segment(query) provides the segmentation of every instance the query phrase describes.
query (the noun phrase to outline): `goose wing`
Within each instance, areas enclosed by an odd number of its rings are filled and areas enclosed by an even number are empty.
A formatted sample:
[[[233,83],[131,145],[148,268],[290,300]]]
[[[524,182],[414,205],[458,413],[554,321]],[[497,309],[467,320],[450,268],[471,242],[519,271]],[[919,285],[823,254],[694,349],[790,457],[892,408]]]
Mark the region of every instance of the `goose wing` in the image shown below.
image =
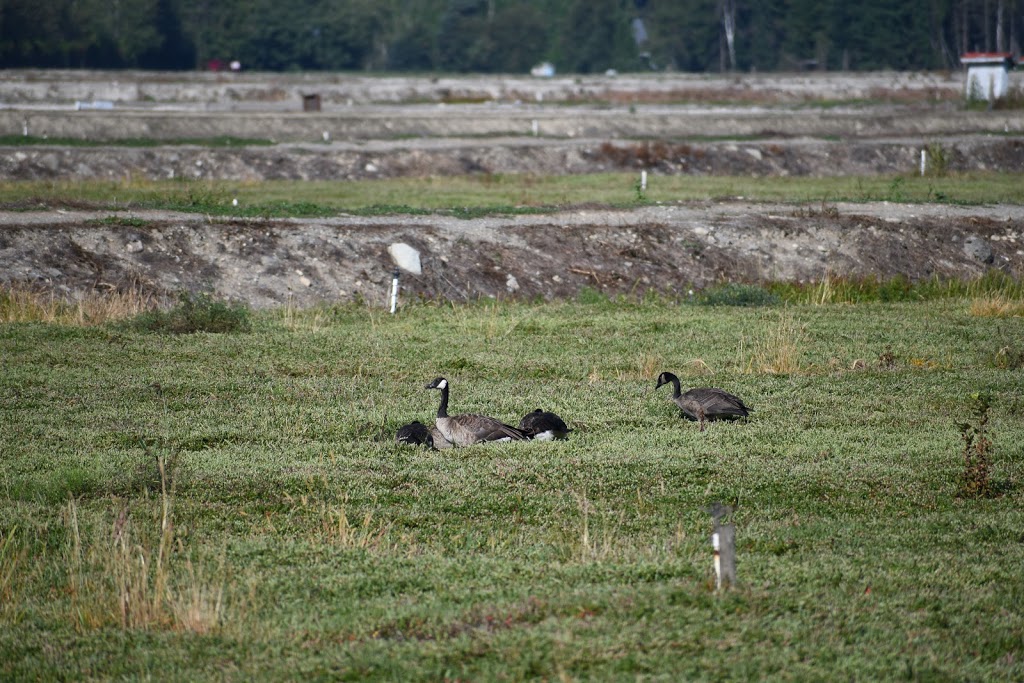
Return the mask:
[[[547,433],[550,438],[563,438],[572,431],[558,415],[550,412],[537,409],[522,418],[519,425],[519,430],[532,437]]]
[[[514,440],[526,440],[530,437],[522,431],[488,416],[470,414],[465,414],[446,418],[438,418],[437,423],[438,428],[449,442],[459,446],[464,446],[476,443],[505,439]]]
[[[740,398],[719,388],[709,387],[693,389],[687,392],[682,397],[699,403],[704,412],[706,417],[711,418],[718,416],[735,416],[746,417],[751,411]]]

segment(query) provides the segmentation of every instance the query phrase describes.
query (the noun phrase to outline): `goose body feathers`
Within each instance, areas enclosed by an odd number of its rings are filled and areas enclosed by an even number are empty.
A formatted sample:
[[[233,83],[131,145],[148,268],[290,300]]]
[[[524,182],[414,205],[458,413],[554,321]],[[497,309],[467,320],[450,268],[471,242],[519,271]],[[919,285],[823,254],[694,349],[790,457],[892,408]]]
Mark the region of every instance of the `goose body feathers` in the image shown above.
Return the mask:
[[[557,414],[537,408],[523,417],[519,425],[519,429],[534,439],[542,441],[560,439],[566,439],[571,430]]]
[[[441,402],[438,409],[435,425],[439,433],[454,446],[464,446],[491,441],[526,440],[530,437],[520,430],[491,417],[475,414],[448,415],[447,410],[449,395],[449,384],[447,379],[439,376],[424,388],[440,390],[441,394]]]
[[[738,397],[719,388],[711,387],[694,388],[682,394],[678,377],[671,372],[664,372],[659,375],[656,389],[665,384],[672,384],[673,390],[671,400],[676,403],[688,419],[700,422],[702,432],[705,420],[728,419],[734,418],[747,417],[752,410]]]

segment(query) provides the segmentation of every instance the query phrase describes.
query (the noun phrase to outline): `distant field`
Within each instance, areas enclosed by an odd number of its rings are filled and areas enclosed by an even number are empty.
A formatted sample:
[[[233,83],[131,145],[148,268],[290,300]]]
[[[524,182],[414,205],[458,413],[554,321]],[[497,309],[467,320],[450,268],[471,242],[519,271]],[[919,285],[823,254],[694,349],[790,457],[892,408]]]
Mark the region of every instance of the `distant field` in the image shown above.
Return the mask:
[[[851,679],[1022,680],[1024,664],[1024,318],[975,298],[919,303],[752,307],[678,305],[659,299],[628,303],[593,297],[553,304],[415,305],[394,316],[359,306],[270,311],[253,316],[251,332],[170,336],[116,324],[88,328],[36,323],[0,324],[0,677],[13,680],[86,678],[421,680]],[[512,422],[536,406],[557,411],[576,429],[568,442],[493,445],[433,453],[393,444],[393,431],[405,421],[431,419],[438,396],[421,388],[439,373],[451,378],[454,411],[481,411]],[[713,425],[701,435],[653,385],[660,370],[673,370],[689,385],[719,385],[742,396],[755,411],[748,421]],[[721,596],[712,591],[709,503],[735,504],[740,587]],[[961,496],[965,466],[961,422],[979,427],[991,441],[990,497]],[[984,395],[992,400],[984,423],[975,411]]]
[[[993,203],[1024,204],[1024,179],[1020,174],[1000,173],[949,174],[941,177],[902,175],[859,177],[775,177],[651,176],[647,190],[640,192],[638,174],[608,173],[571,176],[491,175],[390,179],[340,182],[278,181],[251,183],[220,181],[62,181],[0,182],[0,209],[37,210],[46,208],[135,209],[168,209],[220,215],[265,216],[321,216],[342,213],[440,212],[468,216],[496,213],[523,213],[545,208],[590,204],[613,206],[635,206],[640,203],[743,198],[753,201],[813,202],[826,204],[833,201],[976,204]]]

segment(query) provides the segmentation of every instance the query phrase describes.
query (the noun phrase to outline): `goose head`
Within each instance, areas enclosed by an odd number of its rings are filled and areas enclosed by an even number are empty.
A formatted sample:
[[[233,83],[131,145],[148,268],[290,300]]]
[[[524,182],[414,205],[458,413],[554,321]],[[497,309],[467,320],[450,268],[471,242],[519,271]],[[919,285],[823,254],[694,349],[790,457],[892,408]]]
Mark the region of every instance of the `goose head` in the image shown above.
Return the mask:
[[[438,377],[424,387],[428,389],[444,390],[444,389],[448,388],[448,381],[443,377]]]
[[[674,374],[670,372],[663,372],[659,375],[655,389],[657,389],[666,384],[669,384],[674,382],[678,382],[678,378]]]

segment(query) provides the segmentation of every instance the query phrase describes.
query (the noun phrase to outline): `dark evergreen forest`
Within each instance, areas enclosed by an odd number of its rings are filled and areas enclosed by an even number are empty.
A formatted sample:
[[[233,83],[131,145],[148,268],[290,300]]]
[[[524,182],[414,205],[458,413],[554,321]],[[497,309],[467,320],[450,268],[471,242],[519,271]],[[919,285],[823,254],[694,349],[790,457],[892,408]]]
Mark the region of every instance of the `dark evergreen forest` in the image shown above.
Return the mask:
[[[551,61],[561,73],[673,69],[680,71],[943,69],[958,66],[958,55],[967,51],[1010,51],[1017,55],[1024,28],[1024,0],[583,0],[0,0],[0,67],[203,69],[238,59],[247,70],[354,70],[376,72],[525,72],[540,61]]]

